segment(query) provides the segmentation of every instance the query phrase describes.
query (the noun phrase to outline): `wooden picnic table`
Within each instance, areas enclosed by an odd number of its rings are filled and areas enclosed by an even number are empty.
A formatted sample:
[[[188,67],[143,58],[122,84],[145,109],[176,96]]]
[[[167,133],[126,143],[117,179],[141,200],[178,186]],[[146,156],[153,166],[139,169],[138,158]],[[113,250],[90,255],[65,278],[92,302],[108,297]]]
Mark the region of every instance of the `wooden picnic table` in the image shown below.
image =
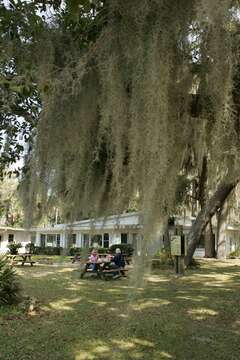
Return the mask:
[[[127,271],[129,270],[122,267],[118,267],[118,268],[111,267],[111,260],[107,260],[105,259],[101,261],[98,261],[96,264],[96,271],[92,270],[91,265],[94,264],[90,261],[89,260],[84,262],[82,260],[83,268],[80,277],[81,278],[83,278],[86,273],[95,273],[99,278],[107,280],[107,275],[112,275],[115,273],[120,275],[121,276],[123,272]]]
[[[26,263],[29,263],[32,267],[35,262],[35,261],[32,260],[32,254],[28,253],[24,253],[20,254],[13,254],[15,255],[8,254],[6,258],[10,260],[12,265],[16,264],[20,262],[23,267]]]
[[[81,254],[77,254],[74,256],[70,257],[72,263],[79,262],[83,261],[82,260],[82,258]],[[123,254],[124,259],[127,265],[131,265],[130,264],[132,260],[132,257],[130,256],[125,255],[127,254]],[[100,259],[103,258],[105,259],[106,257],[110,255],[110,256],[114,257],[114,255],[113,254],[105,253],[102,253],[98,254]],[[90,257],[90,254],[89,255]]]

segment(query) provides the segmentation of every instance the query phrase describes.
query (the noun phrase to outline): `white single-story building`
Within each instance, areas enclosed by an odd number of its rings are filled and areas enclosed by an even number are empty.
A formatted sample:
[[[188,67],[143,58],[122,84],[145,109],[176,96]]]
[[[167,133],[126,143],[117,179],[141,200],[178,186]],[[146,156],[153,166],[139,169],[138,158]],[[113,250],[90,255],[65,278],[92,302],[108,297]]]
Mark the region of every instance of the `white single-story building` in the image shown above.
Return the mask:
[[[111,216],[94,220],[91,219],[74,222],[71,224],[57,224],[52,226],[48,226],[40,228],[34,228],[30,230],[36,234],[35,243],[36,246],[58,246],[63,248],[72,247],[91,247],[97,245],[101,247],[107,248],[114,244],[132,244],[135,248],[141,236],[142,226],[141,213],[127,213],[116,216]]]
[[[41,227],[36,227],[29,229],[25,229],[0,226],[0,254],[8,251],[8,244],[12,242],[21,243],[22,247],[18,252],[24,252],[27,244],[31,242],[40,247],[59,247],[63,248],[78,247],[88,247],[97,246],[107,248],[115,244],[131,244],[136,251],[140,250],[143,227],[143,214],[136,212],[132,212],[119,215],[115,215],[104,218],[84,220],[75,222],[71,224],[58,224]],[[227,257],[231,252],[236,250],[240,245],[240,226],[233,226],[225,224],[223,232],[221,235],[221,245],[220,257]],[[172,226],[172,232],[175,228],[180,227],[184,234],[187,235],[195,218],[188,216],[184,217],[174,217],[174,223]],[[195,252],[195,256],[204,256],[205,252],[203,246],[199,246]],[[164,239],[161,235],[158,240],[157,248],[161,248],[164,243]]]
[[[29,230],[25,229],[12,227],[4,226],[0,226],[0,253],[4,253],[9,250],[8,249],[8,245],[11,243],[21,243],[23,247],[19,249],[19,253],[21,252],[25,252],[25,246],[29,243],[31,242],[31,233]]]

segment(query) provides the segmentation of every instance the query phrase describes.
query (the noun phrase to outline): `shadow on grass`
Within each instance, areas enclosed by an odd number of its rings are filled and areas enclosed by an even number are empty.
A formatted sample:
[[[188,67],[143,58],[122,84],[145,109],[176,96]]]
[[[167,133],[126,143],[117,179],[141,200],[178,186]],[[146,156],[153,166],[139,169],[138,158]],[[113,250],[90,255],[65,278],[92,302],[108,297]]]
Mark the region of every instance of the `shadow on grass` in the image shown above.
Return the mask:
[[[240,268],[235,263],[211,262],[203,262],[200,269],[188,271],[184,277],[176,278],[171,270],[158,270],[146,275],[145,287],[134,288],[127,279],[106,282],[95,279],[80,280],[78,271],[71,268],[53,268],[49,266],[18,269],[23,287],[26,293],[39,299],[43,312],[43,316],[9,321],[4,320],[4,313],[0,322],[0,359],[8,360],[47,359],[73,360],[92,359],[118,360],[137,359],[175,359],[179,360],[210,359],[239,360],[240,318],[239,292],[240,288]]]

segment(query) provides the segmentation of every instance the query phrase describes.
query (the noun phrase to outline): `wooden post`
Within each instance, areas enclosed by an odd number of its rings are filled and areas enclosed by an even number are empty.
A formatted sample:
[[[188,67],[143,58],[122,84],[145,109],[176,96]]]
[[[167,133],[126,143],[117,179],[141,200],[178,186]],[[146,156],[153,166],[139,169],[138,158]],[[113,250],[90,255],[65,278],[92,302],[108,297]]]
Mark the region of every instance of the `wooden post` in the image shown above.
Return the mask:
[[[181,236],[181,252],[180,250],[181,255],[179,255],[175,256],[175,271],[177,275],[183,275],[184,273],[185,268],[184,259],[186,249],[185,248],[185,239],[183,234],[183,230],[181,226],[180,228],[176,228],[175,232],[177,233],[175,234]]]

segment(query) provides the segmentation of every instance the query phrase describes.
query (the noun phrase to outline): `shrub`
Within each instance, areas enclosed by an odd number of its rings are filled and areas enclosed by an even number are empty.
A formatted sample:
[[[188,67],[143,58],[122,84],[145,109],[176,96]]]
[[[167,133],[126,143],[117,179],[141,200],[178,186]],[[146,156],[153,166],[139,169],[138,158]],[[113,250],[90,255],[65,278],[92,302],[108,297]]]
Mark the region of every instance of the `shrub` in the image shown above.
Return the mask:
[[[35,245],[32,243],[28,243],[25,247],[27,252],[28,252],[32,254],[36,253],[35,252]]]
[[[240,256],[240,249],[236,249],[238,250],[233,251],[229,254],[229,258],[239,258]]]
[[[116,248],[120,248],[122,253],[127,255],[128,256],[132,256],[134,251],[134,250],[131,244],[113,244],[115,245],[111,245],[111,247],[109,249],[110,253],[115,253],[116,249]]]
[[[104,254],[108,252],[109,252],[109,248],[97,247],[90,247],[89,249],[89,253],[91,253],[93,249],[97,249],[98,253],[100,254]]]
[[[11,243],[7,245],[9,246],[8,247],[11,255],[15,255],[18,254],[18,249],[22,247],[23,246],[19,243]]]
[[[81,254],[82,250],[82,248],[77,247],[73,247],[69,249],[69,254],[70,256],[74,256],[78,254]]]
[[[37,255],[60,255],[62,251],[62,248],[60,247],[53,247],[49,246],[43,247],[39,247],[35,246],[34,249],[34,254]]]
[[[174,265],[174,261],[172,256],[171,255],[170,251],[166,249],[161,249],[156,255],[156,256],[159,260],[159,264],[162,265],[172,265],[170,266]]]
[[[0,260],[0,304],[9,304],[7,305],[13,304],[18,302],[20,298],[19,293],[20,289],[17,281],[16,274],[12,267],[8,264],[7,260],[1,257]]]

